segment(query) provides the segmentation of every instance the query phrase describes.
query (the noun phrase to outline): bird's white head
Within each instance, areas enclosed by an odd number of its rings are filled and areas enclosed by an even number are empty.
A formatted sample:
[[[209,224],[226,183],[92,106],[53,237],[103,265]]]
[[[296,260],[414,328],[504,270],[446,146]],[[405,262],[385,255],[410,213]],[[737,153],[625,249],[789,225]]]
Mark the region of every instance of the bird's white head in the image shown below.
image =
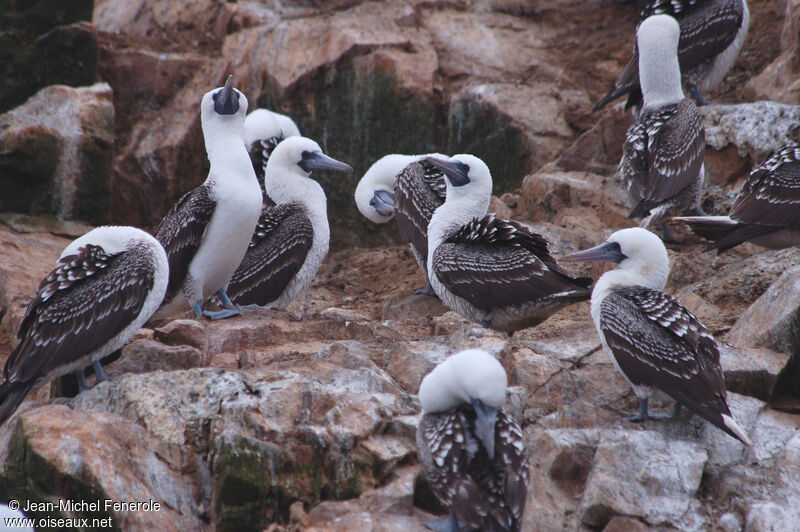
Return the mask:
[[[316,187],[320,186],[309,179],[311,172],[317,170],[353,171],[349,165],[325,155],[319,145],[308,137],[294,136],[281,141],[273,151],[266,165],[264,180],[265,187],[270,197],[279,204],[288,201],[305,201],[309,198],[304,197],[308,191],[307,184],[313,182]]]
[[[490,171],[486,164],[480,159],[470,154],[458,154],[446,159],[431,156],[426,159],[430,164],[444,172],[447,190],[445,203],[459,203],[464,214],[470,217],[482,216],[486,213],[491,197],[493,183]]]
[[[424,413],[444,412],[465,404],[469,404],[477,400],[492,408],[499,408],[505,401],[507,377],[502,365],[490,354],[482,350],[465,350],[453,355],[439,365],[422,380],[418,394]]]
[[[244,122],[245,140],[246,145],[249,149],[253,142],[277,137],[284,139],[293,136],[300,136],[299,129],[293,120],[288,116],[265,109],[256,109],[247,115]]]
[[[590,249],[561,257],[560,262],[591,261],[604,261],[617,263],[629,286],[637,285],[656,290],[664,290],[669,273],[669,260],[666,248],[658,236],[643,228],[636,227],[619,230],[612,234],[605,243]],[[613,273],[608,271],[604,276]]]
[[[393,204],[394,189],[397,175],[408,165],[417,160],[419,156],[398,154],[389,154],[379,159],[373,163],[358,183],[354,194],[354,198],[357,206],[362,215],[374,223],[381,224],[389,221],[394,217]]]
[[[664,105],[676,103],[684,98],[681,82],[681,74],[678,58],[678,45],[680,37],[680,27],[676,19],[669,15],[662,14],[649,17],[642,22],[637,31],[637,42],[639,53],[639,76],[644,102],[644,108],[655,108]]]
[[[78,249],[89,244],[101,247],[105,253],[112,254],[119,253],[128,249],[136,243],[144,241],[157,244],[157,241],[148,233],[140,229],[128,226],[101,226],[90,231],[68,244],[61,253],[60,258],[77,253]]]
[[[227,80],[224,86],[213,89],[204,95],[201,102],[201,122],[205,136],[217,129],[223,130],[232,129],[242,135],[244,119],[247,113],[248,101],[244,94],[233,87],[233,78],[231,74]]]

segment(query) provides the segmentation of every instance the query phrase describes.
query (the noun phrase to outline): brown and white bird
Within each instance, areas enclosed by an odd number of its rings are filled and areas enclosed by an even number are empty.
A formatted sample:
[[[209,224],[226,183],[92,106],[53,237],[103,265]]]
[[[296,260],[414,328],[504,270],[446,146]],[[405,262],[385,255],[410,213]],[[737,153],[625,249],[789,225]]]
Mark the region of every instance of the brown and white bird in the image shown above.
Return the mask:
[[[245,255],[261,211],[262,196],[249,155],[245,147],[244,122],[248,104],[246,96],[232,86],[232,76],[223,87],[210,91],[203,96],[201,103],[201,122],[210,168],[207,179],[199,186],[181,197],[163,219],[156,233],[156,237],[166,250],[170,266],[170,275],[166,297],[156,317],[168,317],[189,305],[198,317],[205,315],[211,319],[221,319],[240,314],[239,308],[231,302],[226,293],[228,282]],[[225,309],[217,311],[203,310],[202,305],[210,295],[217,295]]]
[[[486,214],[491,196],[492,180],[489,170],[481,160],[469,154],[459,154],[447,160],[430,157],[426,161],[445,172],[447,187],[446,200],[433,214],[428,229],[428,277],[434,291],[445,305],[470,320],[489,328],[510,333],[517,330],[537,325],[565,306],[589,299],[591,279],[572,277],[549,253],[547,240],[520,223],[496,218],[494,213]]]
[[[506,398],[507,377],[504,369],[494,357],[482,350],[466,350],[453,355],[439,365],[422,380],[418,394],[422,407],[422,416],[416,434],[417,450],[422,469],[436,497],[451,510],[449,518],[426,526],[440,532],[470,531],[475,530],[499,532],[520,530],[529,484],[529,462],[521,428],[502,408]]]
[[[716,249],[721,253],[748,240],[759,246],[776,249],[800,245],[800,146],[789,145],[780,149],[754,170],[744,184],[727,216],[676,217],[675,219],[687,222],[695,233],[714,241],[705,251]]]
[[[447,158],[443,155],[434,153],[425,155],[413,155],[389,154],[376,161],[367,171],[359,182],[354,195],[357,207],[364,216],[375,223],[386,223],[395,217],[402,240],[409,243],[412,252],[419,266],[427,276],[427,228],[434,211],[445,201],[446,188],[443,172],[426,161],[427,157]],[[428,280],[426,288],[417,290],[418,294],[435,295]]]
[[[680,23],[680,37],[677,53],[682,75],[682,83],[700,105],[709,103],[703,95],[718,86],[735,62],[742,48],[749,26],[750,16],[746,0],[649,0],[641,9],[642,18],[664,14],[674,16]],[[640,50],[637,46],[628,62],[605,97],[594,108],[595,112],[622,95],[629,95],[625,108],[638,109],[642,102],[642,88],[640,84]]]
[[[679,28],[675,19],[667,15],[657,15],[648,18],[640,25],[638,35],[641,81],[644,97],[644,104],[641,112],[626,134],[620,166],[620,173],[625,182],[633,207],[629,218],[642,218],[640,226],[645,227],[660,221],[667,215],[690,209],[704,215],[700,206],[704,176],[704,128],[695,104],[684,96],[680,81],[680,73],[676,52]],[[660,223],[666,240],[678,242],[669,232],[665,223]]]
[[[648,413],[648,400],[658,389],[676,401],[674,417],[680,417],[680,406],[683,405],[748,446],[751,442],[744,430],[735,422],[727,404],[725,382],[720,363],[720,353],[714,338],[698,319],[675,299],[663,292],[669,273],[669,261],[666,248],[656,235],[642,228],[630,228],[614,232],[604,244],[562,257],[561,261],[608,261],[617,263],[620,268],[604,273],[595,285],[591,300],[591,314],[602,343],[614,365],[630,383],[640,400],[639,412],[630,421],[640,421],[657,417]]]
[[[267,163],[272,152],[279,143],[290,136],[300,136],[300,131],[296,124],[289,116],[266,109],[256,109],[245,116],[244,125],[245,144],[252,163],[255,174],[262,191],[264,207],[271,207],[275,203],[268,197],[264,188],[264,177]]]
[[[265,189],[275,205],[263,209],[244,257],[234,272],[227,287],[228,296],[236,305],[284,308],[311,282],[328,251],[330,232],[327,215],[327,203],[325,194],[320,184],[309,176],[316,170],[352,171],[351,167],[324,154],[316,142],[305,137],[291,136],[277,145],[268,160],[264,179]]]
[[[28,306],[20,324],[17,334],[19,342],[7,360],[4,371],[5,382],[0,387],[0,424],[9,417],[29,392],[42,386],[54,378],[71,373],[75,373],[82,391],[89,388],[84,375],[85,367],[93,365],[98,382],[108,379],[100,364],[101,359],[119,349],[154,313],[164,297],[168,279],[168,264],[165,251],[155,238],[143,231],[132,227],[108,226],[96,228],[71,243],[63,250],[56,266],[40,284],[35,297]]]

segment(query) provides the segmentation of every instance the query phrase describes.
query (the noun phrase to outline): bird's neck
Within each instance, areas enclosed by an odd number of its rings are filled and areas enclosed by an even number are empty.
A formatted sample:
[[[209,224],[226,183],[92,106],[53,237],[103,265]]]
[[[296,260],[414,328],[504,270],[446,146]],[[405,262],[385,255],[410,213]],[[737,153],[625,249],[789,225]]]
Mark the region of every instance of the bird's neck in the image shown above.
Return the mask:
[[[684,95],[681,82],[681,73],[676,49],[668,43],[658,42],[660,43],[650,43],[646,50],[640,50],[639,63],[639,75],[645,109],[652,109],[671,104],[677,103],[683,99]]]

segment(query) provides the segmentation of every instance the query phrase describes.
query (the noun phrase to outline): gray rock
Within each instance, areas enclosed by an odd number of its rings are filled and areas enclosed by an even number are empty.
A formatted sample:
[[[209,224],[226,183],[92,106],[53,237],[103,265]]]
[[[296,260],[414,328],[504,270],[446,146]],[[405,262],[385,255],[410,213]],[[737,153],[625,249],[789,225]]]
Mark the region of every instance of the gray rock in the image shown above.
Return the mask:
[[[111,151],[114,135],[114,112],[111,89],[105,82],[93,86],[75,89],[64,86],[52,86],[41,90],[24,104],[0,116],[0,188],[4,191],[2,209],[32,214],[51,214],[63,219],[81,219],[97,224],[107,221],[112,162]]]
[[[752,103],[732,104],[712,104],[698,108],[704,121],[706,144],[719,151],[730,144],[736,146],[741,157],[749,156],[754,166],[762,163],[770,153],[791,142],[796,142],[800,128],[800,106],[768,101],[761,101]]]
[[[690,502],[699,486],[708,455],[699,443],[665,438],[661,433],[646,430],[630,432],[618,430],[604,433],[598,444],[591,473],[587,481],[579,510],[582,522],[590,526],[603,527],[615,514],[641,517],[651,525],[669,524],[679,519],[689,508]]]
[[[787,270],[770,287],[767,291],[744,312],[728,333],[727,340],[731,345],[742,347],[768,347],[782,352],[797,353],[800,346],[800,265]]]

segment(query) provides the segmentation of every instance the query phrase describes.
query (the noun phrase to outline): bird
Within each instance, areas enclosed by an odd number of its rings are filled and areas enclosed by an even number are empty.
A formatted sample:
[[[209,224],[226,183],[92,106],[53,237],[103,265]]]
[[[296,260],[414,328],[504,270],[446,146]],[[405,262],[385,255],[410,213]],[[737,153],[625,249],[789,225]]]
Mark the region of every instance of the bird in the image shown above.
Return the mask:
[[[520,329],[537,325],[565,306],[589,299],[591,279],[573,277],[550,256],[546,239],[520,223],[496,218],[494,213],[486,214],[492,189],[492,180],[489,168],[478,158],[469,154],[457,154],[446,160],[430,157],[426,161],[444,172],[447,185],[446,200],[433,214],[428,229],[428,277],[435,292],[443,303],[469,320],[479,323],[484,327],[511,333]]]
[[[560,261],[608,261],[617,263],[619,267],[603,274],[595,285],[591,299],[591,315],[603,346],[609,354],[614,365],[631,385],[640,402],[638,414],[628,420],[637,422],[664,416],[648,414],[648,399],[658,390],[676,401],[673,417],[678,418],[683,405],[746,445],[752,444],[746,433],[734,420],[727,404],[725,382],[720,363],[720,351],[710,331],[675,298],[663,292],[669,273],[669,260],[666,248],[658,236],[643,228],[627,228],[615,232],[601,245],[562,257]]]
[[[322,187],[309,176],[313,170],[353,171],[350,166],[325,155],[316,141],[295,135],[280,142],[272,153],[267,163],[264,181],[265,189],[276,205],[263,210],[245,256],[233,274],[228,287],[228,294],[233,302],[244,307],[257,306],[261,307],[284,308],[311,282],[328,251],[330,233],[327,216],[326,197]]]
[[[4,367],[5,382],[0,386],[0,423],[4,422],[15,410],[29,392],[40,387],[54,378],[71,373],[76,375],[82,391],[89,388],[84,375],[84,368],[93,365],[98,382],[109,380],[99,361],[123,346],[154,313],[165,295],[169,276],[167,256],[161,244],[149,234],[139,229],[125,226],[102,226],[94,229],[70,243],[62,252],[54,269],[41,281],[35,296],[26,309],[16,335],[19,342],[11,353]]]
[[[442,532],[475,530],[500,532],[520,530],[529,484],[529,462],[521,428],[502,408],[506,398],[507,377],[502,365],[486,351],[474,349],[453,354],[422,379],[418,395],[422,408],[422,415],[416,433],[417,451],[423,472],[437,498],[450,509],[449,517],[442,521],[426,524],[429,528]]]
[[[426,161],[427,157],[447,158],[443,154],[433,153],[424,155],[389,154],[376,161],[367,171],[357,185],[355,193],[356,204],[361,214],[375,223],[385,223],[396,217],[400,238],[409,244],[416,261],[427,277],[427,228],[431,217],[436,208],[443,204],[446,191],[443,172]],[[416,294],[435,295],[428,280],[426,288],[416,290]]]
[[[746,0],[650,0],[641,8],[642,19],[655,15],[665,14],[677,17],[680,23],[680,40],[677,51],[682,74],[682,82],[699,104],[708,104],[707,99],[702,95],[719,85],[735,62],[742,48],[749,27],[750,15]],[[640,49],[635,47],[632,56],[605,97],[596,104],[593,111],[597,111],[612,101],[624,95],[629,95],[625,108],[639,108],[642,100],[642,89],[640,85]]]
[[[619,168],[634,207],[628,218],[642,218],[640,226],[645,227],[659,221],[666,241],[681,242],[669,232],[662,219],[669,214],[689,209],[701,215],[705,215],[700,206],[704,176],[704,155],[705,131],[695,103],[684,96],[680,81],[680,70],[676,54],[679,30],[677,21],[669,15],[656,15],[646,19],[639,27],[638,36],[641,81],[644,98],[642,111],[627,131]]]
[[[695,232],[715,241],[703,251],[717,249],[719,254],[746,241],[768,248],[777,249],[800,245],[800,146],[792,143],[778,150],[752,171],[736,198],[728,216],[713,216],[679,217],[673,218],[688,223]]]
[[[272,152],[281,141],[291,136],[300,136],[299,128],[289,116],[265,109],[255,109],[246,116],[244,123],[245,144],[253,166],[259,186],[262,190],[262,198],[265,208],[274,205],[263,188],[265,170],[267,162]]]
[[[165,216],[156,233],[156,237],[166,250],[170,265],[169,283],[164,303],[156,315],[157,319],[167,317],[185,307],[184,299],[188,302],[197,317],[205,316],[213,320],[234,316],[241,312],[227,297],[226,288],[231,276],[245,255],[261,211],[262,196],[248,152],[245,147],[244,122],[248,104],[246,96],[233,87],[232,76],[229,76],[224,86],[210,91],[203,96],[201,103],[201,121],[210,170],[205,182],[182,197]],[[224,308],[218,311],[203,310],[202,303],[213,293],[219,298]]]

